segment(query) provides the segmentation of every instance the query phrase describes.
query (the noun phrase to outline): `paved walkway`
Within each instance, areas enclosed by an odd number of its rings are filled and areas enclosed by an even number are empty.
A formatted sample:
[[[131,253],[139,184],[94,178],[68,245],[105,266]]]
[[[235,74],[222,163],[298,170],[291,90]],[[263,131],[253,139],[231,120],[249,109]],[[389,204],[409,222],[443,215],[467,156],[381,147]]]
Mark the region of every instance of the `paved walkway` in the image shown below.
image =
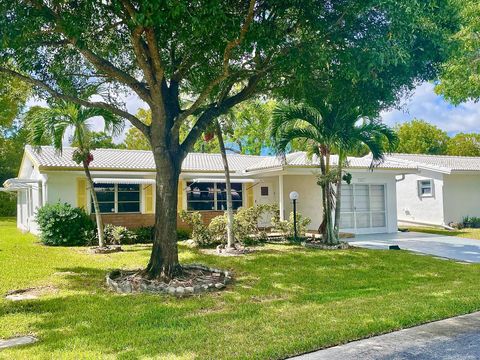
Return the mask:
[[[294,360],[354,360],[358,359],[367,360],[401,360],[405,359],[426,360],[438,359],[443,360],[469,360],[480,359],[480,312],[452,318],[398,331],[387,334],[353,342],[346,344],[295,357]]]
[[[412,232],[400,232],[392,234],[380,234],[358,235],[354,238],[348,240],[352,245],[361,247],[379,249],[387,249],[391,245],[398,245],[401,249],[408,250],[425,254],[467,262],[480,263],[480,240],[469,239],[452,236],[445,236],[432,234]]]

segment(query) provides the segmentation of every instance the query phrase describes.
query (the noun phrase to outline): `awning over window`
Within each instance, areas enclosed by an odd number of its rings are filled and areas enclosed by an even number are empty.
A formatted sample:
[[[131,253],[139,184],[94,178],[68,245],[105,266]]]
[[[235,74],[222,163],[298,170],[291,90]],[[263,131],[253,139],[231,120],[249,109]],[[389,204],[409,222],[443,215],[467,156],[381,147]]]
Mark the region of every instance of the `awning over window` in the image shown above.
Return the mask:
[[[209,183],[213,182],[220,183],[225,183],[227,179],[223,178],[198,178],[196,179],[187,180],[187,181],[191,181],[197,183],[204,183],[208,182]],[[234,183],[251,183],[255,182],[255,179],[231,179],[231,182]]]
[[[93,178],[93,182],[97,184],[155,184],[155,179],[135,178]]]

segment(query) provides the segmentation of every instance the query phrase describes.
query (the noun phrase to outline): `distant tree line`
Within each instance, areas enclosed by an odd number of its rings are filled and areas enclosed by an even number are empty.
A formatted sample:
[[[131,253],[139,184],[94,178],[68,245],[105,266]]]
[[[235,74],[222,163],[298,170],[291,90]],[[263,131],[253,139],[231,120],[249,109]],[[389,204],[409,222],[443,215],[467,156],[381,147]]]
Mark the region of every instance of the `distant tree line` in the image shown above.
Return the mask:
[[[438,127],[418,118],[413,120],[396,126],[396,130],[399,137],[399,144],[395,152],[403,153],[441,155],[470,156],[480,156],[480,133],[465,133],[461,132],[454,135],[450,136]]]

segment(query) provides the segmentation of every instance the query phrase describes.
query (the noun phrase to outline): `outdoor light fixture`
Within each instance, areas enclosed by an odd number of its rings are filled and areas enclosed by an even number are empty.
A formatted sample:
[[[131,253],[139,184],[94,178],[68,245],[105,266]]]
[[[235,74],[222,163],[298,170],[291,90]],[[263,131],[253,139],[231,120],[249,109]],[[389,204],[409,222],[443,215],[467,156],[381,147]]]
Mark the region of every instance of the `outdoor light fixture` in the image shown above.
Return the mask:
[[[296,207],[296,203],[299,197],[299,196],[298,192],[294,191],[292,191],[291,193],[290,191],[289,197],[293,202],[294,221],[294,240],[297,241],[297,220]]]

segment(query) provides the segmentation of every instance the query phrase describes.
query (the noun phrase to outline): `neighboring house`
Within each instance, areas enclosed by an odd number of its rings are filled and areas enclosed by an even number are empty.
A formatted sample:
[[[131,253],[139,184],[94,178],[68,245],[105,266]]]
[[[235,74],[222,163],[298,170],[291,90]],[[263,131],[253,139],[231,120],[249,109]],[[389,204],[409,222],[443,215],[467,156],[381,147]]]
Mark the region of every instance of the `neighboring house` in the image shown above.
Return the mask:
[[[272,156],[228,155],[232,181],[233,208],[254,206],[254,204],[275,203],[279,205],[281,218],[287,218],[292,210],[289,192],[296,191],[300,194],[297,211],[312,219],[311,229],[317,229],[322,219],[321,188],[315,183],[318,170],[318,159],[309,160],[304,152],[287,154],[285,160]],[[94,159],[90,166],[105,223],[135,227],[153,225],[155,208],[155,165],[151,151],[107,149],[93,150]],[[91,214],[92,206],[83,169],[72,160],[73,148],[66,147],[61,154],[51,147],[45,146],[37,150],[26,146],[18,178],[7,180],[2,191],[16,191],[18,195],[18,228],[38,234],[35,218],[36,209],[48,203],[65,202],[84,208]],[[350,158],[348,170],[353,176],[351,185],[344,185],[342,193],[342,230],[356,233],[397,232],[396,176],[416,172],[416,167],[403,161],[386,161],[371,171],[369,158]],[[183,162],[178,194],[178,210],[201,211],[206,222],[215,216],[222,214],[226,207],[225,181],[221,156],[217,154],[190,153]],[[268,226],[270,217],[266,216],[260,225]],[[333,155],[332,164],[338,159]]]
[[[404,180],[397,182],[397,197],[398,221],[407,222],[422,224],[443,225],[461,222],[465,216],[475,216],[480,217],[480,157],[473,157],[403,154],[393,154],[387,157],[388,161],[403,162],[408,165],[418,167],[418,173],[406,175]]]

